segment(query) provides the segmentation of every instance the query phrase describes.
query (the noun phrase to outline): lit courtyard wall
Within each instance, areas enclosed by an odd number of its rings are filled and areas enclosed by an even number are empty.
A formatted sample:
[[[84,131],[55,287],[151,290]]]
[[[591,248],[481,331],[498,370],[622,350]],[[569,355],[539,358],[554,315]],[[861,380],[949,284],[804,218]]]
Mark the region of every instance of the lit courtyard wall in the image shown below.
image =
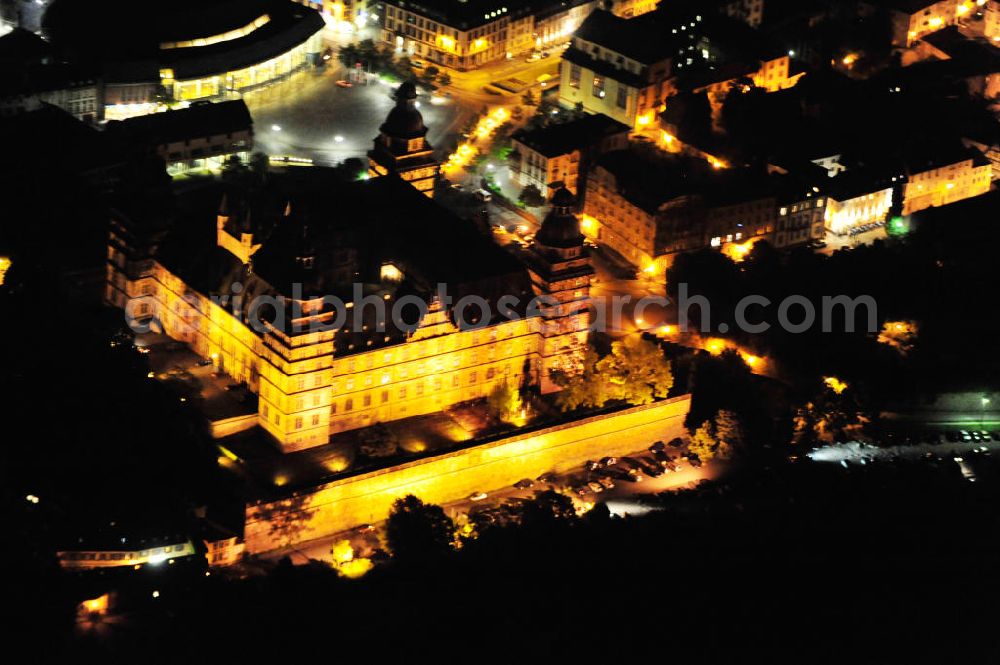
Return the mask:
[[[295,543],[331,535],[360,525],[385,520],[395,500],[411,493],[426,502],[442,504],[464,499],[474,492],[505,488],[524,478],[534,478],[546,472],[564,472],[577,470],[588,460],[595,460],[607,455],[620,456],[641,450],[658,440],[668,440],[682,434],[684,419],[690,407],[690,395],[676,398],[607,415],[597,416],[499,440],[339,480],[300,493],[294,498],[248,505],[246,512],[245,539],[247,553],[260,553]]]

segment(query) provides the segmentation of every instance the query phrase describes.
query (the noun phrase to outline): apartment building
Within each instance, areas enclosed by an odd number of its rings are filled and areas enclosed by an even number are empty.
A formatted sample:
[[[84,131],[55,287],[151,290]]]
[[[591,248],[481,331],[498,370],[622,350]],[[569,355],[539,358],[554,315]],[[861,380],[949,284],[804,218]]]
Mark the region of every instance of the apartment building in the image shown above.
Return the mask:
[[[603,153],[627,148],[629,127],[602,114],[594,114],[571,121],[531,130],[522,129],[512,134],[513,151],[508,162],[512,180],[521,186],[533,185],[546,196],[556,182],[561,182],[574,195],[581,196],[579,184],[581,180],[585,181],[588,167],[594,158]]]

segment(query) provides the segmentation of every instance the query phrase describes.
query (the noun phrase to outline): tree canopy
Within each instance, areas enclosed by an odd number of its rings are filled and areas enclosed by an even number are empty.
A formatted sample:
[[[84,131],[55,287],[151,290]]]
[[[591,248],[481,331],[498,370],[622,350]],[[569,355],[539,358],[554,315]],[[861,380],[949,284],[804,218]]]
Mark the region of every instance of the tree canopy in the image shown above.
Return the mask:
[[[584,360],[582,374],[569,378],[564,378],[564,388],[557,397],[558,404],[565,412],[580,408],[599,408],[612,401],[619,401],[635,405],[647,404],[657,399],[666,397],[673,385],[673,375],[670,362],[656,343],[637,336],[629,336],[612,344],[611,352],[602,358],[592,349],[587,350]]]
[[[439,555],[450,551],[454,535],[454,524],[441,507],[433,504],[426,504],[414,495],[408,495],[394,502],[386,524],[386,533],[389,547],[395,557],[402,561],[420,560]]]

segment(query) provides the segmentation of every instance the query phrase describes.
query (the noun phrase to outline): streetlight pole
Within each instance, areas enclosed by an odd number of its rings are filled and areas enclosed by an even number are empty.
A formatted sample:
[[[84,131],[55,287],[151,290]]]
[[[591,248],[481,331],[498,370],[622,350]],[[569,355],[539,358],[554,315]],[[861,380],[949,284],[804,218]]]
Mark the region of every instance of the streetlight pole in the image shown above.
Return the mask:
[[[990,404],[990,399],[987,397],[981,397],[981,416],[980,425],[981,429],[984,428],[985,412],[986,407]]]

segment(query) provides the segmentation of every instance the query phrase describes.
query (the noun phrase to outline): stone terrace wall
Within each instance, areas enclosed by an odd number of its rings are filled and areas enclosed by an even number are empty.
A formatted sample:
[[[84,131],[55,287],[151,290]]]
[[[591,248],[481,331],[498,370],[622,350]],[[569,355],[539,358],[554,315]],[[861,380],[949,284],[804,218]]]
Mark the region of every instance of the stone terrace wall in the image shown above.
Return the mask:
[[[667,440],[682,434],[684,419],[690,407],[690,395],[675,398],[610,414],[596,416],[421,459],[396,466],[337,480],[297,494],[294,498],[247,506],[245,532],[246,552],[261,553],[291,544],[328,536],[360,525],[385,520],[395,499],[413,493],[426,502],[443,504],[463,499],[475,492],[508,487],[522,478],[535,478],[543,473],[575,471],[586,461],[608,455],[621,456],[642,450],[657,440]]]

